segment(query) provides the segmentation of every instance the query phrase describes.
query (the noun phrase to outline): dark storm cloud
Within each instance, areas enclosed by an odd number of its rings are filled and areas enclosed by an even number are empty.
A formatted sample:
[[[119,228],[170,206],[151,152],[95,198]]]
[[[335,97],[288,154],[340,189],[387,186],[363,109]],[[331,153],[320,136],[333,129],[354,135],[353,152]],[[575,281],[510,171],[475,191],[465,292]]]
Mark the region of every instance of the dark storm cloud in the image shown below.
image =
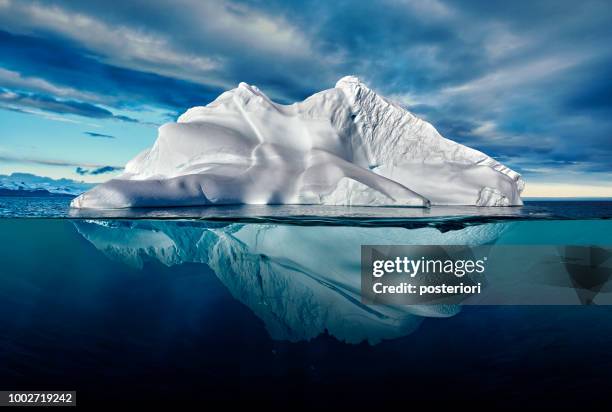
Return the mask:
[[[45,3],[13,2],[0,21],[5,30],[0,33],[1,67],[23,76],[23,88],[5,86],[8,92],[29,97],[28,103],[51,107],[58,113],[80,112],[94,117],[108,115],[100,105],[114,109],[144,110],[148,107],[158,107],[173,113],[210,102],[222,91],[246,80],[283,103],[298,100],[333,84],[341,76],[354,73],[367,81],[369,85],[431,121],[445,136],[478,148],[525,172],[570,168],[586,173],[612,172],[612,122],[611,118],[612,80],[608,73],[612,58],[612,25],[612,7],[606,1],[515,1],[511,2],[415,0],[388,0],[375,2],[281,1],[162,1],[126,0],[109,7],[107,1],[56,1]],[[55,87],[83,92],[95,97],[53,95],[50,85],[45,90],[27,89],[26,79],[41,78]]]

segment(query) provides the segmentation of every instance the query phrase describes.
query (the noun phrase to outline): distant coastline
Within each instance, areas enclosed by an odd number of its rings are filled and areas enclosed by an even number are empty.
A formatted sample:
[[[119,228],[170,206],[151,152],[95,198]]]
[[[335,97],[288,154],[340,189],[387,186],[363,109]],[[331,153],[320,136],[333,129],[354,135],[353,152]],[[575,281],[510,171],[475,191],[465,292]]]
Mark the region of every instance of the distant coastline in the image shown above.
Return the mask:
[[[36,189],[32,190],[22,189],[17,190],[2,188],[0,188],[0,197],[54,197],[71,198],[75,197],[75,195],[63,193],[52,193],[47,190],[43,189]]]

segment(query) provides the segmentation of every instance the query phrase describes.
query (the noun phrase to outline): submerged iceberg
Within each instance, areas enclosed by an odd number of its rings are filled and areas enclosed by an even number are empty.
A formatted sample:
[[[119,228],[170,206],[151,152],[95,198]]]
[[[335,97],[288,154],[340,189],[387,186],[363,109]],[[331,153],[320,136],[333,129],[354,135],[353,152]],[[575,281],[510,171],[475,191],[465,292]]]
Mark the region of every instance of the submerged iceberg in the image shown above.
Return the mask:
[[[108,257],[137,269],[143,269],[148,264],[158,263],[170,267],[186,264],[204,265],[212,270],[216,276],[227,288],[233,297],[247,306],[262,320],[273,339],[296,341],[312,339],[324,333],[349,343],[369,342],[374,343],[407,335],[416,329],[425,318],[454,316],[461,309],[455,305],[367,305],[361,302],[360,245],[370,243],[395,245],[399,244],[422,245],[478,245],[494,243],[512,223],[497,223],[469,226],[462,229],[443,232],[432,227],[407,230],[401,227],[369,228],[364,227],[308,226],[149,220],[73,220],[78,233]]]
[[[397,104],[377,94],[354,77],[348,76],[339,80],[334,88],[317,93],[302,102],[286,105],[274,103],[256,87],[242,82],[236,89],[225,92],[207,106],[191,108],[174,123],[163,124],[153,147],[141,153],[128,163],[122,175],[96,187],[73,200],[70,206],[80,208],[109,208],[187,206],[218,204],[310,204],[388,206],[470,205],[485,206],[509,206],[522,204],[520,196],[524,183],[519,174],[481,152],[444,138],[431,124],[415,116]]]

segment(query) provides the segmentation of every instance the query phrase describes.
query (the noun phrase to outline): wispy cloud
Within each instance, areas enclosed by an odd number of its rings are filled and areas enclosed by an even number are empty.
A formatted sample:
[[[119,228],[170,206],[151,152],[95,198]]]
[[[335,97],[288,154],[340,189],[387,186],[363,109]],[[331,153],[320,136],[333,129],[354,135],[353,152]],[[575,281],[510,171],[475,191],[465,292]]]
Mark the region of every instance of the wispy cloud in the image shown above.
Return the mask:
[[[103,166],[98,168],[90,169],[86,169],[81,167],[77,167],[75,170],[76,173],[82,176],[87,175],[98,175],[120,171],[124,168],[119,167],[109,166]]]
[[[0,67],[0,86],[7,89],[33,91],[45,93],[59,97],[70,98],[88,101],[100,101],[99,96],[94,93],[89,93],[76,90],[70,87],[60,86],[54,84],[42,78],[36,77],[31,77],[23,76],[21,73]]]
[[[29,163],[47,166],[69,167],[73,167],[85,169],[97,169],[110,167],[116,170],[122,170],[122,166],[111,166],[92,163],[85,163],[55,159],[49,159],[33,157],[25,157],[6,155],[0,154],[0,161],[15,163]]]
[[[98,119],[113,119],[128,122],[138,122],[138,120],[124,115],[115,115],[111,111],[96,105],[80,101],[59,99],[45,95],[33,93],[27,93],[0,89],[0,107],[5,107],[11,109],[20,109],[20,108],[41,110],[47,112],[65,115],[74,115]],[[28,113],[28,111],[23,112]]]
[[[98,138],[111,139],[115,139],[116,137],[112,135],[94,132],[87,131],[82,133],[91,137]]]

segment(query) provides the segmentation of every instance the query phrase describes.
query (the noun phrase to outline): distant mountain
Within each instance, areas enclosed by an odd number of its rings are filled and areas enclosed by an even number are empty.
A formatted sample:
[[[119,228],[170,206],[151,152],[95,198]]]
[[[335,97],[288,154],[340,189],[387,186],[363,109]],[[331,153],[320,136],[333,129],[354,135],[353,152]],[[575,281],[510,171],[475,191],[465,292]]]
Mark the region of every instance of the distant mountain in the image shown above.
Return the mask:
[[[72,198],[76,195],[57,193],[52,193],[48,191],[43,189],[27,190],[16,190],[0,188],[0,197],[65,197]]]
[[[9,175],[0,175],[0,196],[76,196],[92,188],[95,184],[86,183],[64,178],[60,179],[54,179],[27,173],[20,173],[16,172]]]

